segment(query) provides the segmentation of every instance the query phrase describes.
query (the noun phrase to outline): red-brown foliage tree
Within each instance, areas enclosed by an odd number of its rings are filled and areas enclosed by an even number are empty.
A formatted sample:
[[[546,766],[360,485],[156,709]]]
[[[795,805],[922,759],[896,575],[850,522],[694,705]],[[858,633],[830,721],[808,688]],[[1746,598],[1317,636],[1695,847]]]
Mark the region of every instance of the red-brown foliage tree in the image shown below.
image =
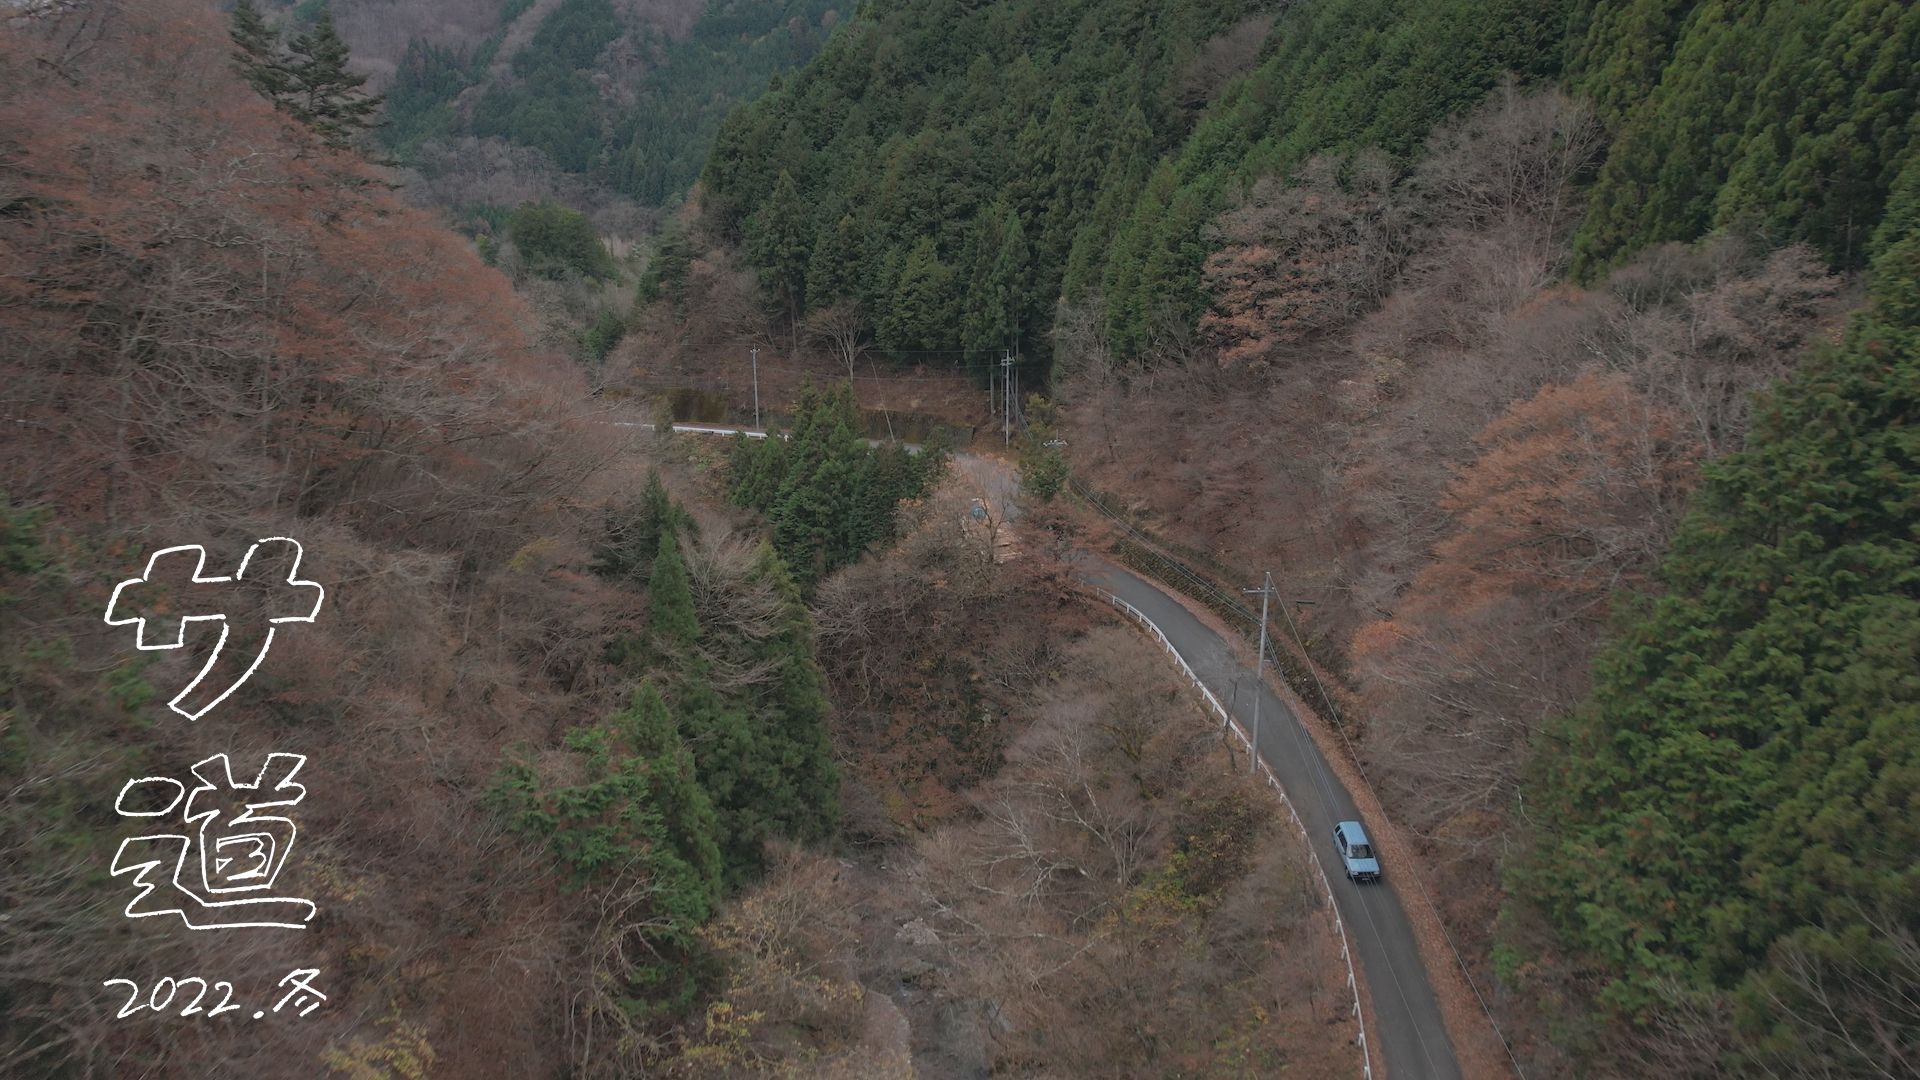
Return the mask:
[[[1352,650],[1369,699],[1373,747],[1388,763],[1397,784],[1420,788],[1418,825],[1436,829],[1463,812],[1496,812],[1506,805],[1527,740],[1543,717],[1574,702],[1584,689],[1585,668],[1614,592],[1637,586],[1664,546],[1678,508],[1692,484],[1698,449],[1676,417],[1652,404],[1621,376],[1589,373],[1514,406],[1479,434],[1480,455],[1457,475],[1442,504],[1457,523],[1392,617],[1361,628]]]
[[[1398,171],[1383,154],[1365,151],[1350,162],[1326,156],[1313,159],[1295,178],[1268,177],[1255,184],[1245,203],[1220,219],[1227,244],[1206,262],[1205,281],[1213,297],[1212,309],[1201,319],[1202,337],[1220,347],[1223,364],[1260,357],[1273,349],[1340,326],[1378,303],[1414,247],[1417,221],[1411,198],[1396,189]]]
[[[155,514],[333,513],[384,535],[503,544],[515,538],[502,527],[534,490],[564,491],[583,464],[540,450],[567,418],[563,385],[528,347],[508,285],[428,217],[398,206],[365,162],[325,150],[258,100],[230,73],[217,27],[192,6],[94,4],[12,25],[0,43],[10,153],[1,168],[10,211],[0,229],[0,332],[6,335],[7,430],[0,432],[5,484],[17,500],[59,499],[65,511],[150,522]]]

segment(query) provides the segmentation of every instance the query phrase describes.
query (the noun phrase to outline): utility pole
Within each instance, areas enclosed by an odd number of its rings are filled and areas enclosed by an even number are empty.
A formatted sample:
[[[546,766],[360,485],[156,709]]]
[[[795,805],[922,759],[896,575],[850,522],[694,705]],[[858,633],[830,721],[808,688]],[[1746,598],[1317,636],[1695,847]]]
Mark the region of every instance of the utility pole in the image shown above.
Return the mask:
[[[1003,411],[1003,446],[1010,443],[1011,421],[1013,404],[1012,379],[1012,370],[1013,360],[1010,350],[1003,350],[1003,356],[1001,360],[1003,391],[1006,396],[1005,407]]]
[[[1269,599],[1275,591],[1270,570],[1264,574],[1262,587],[1258,589],[1243,589],[1244,594],[1258,593],[1262,598],[1259,641],[1256,665],[1256,685],[1253,696],[1254,705],[1252,739],[1249,758],[1249,772],[1255,771],[1258,758],[1258,745],[1260,729],[1260,710],[1261,692],[1264,688],[1263,669],[1267,647],[1267,620]]]
[[[750,356],[752,365],[753,377],[754,426],[757,430],[761,425],[760,403],[757,376],[757,355],[759,347],[750,347]]]

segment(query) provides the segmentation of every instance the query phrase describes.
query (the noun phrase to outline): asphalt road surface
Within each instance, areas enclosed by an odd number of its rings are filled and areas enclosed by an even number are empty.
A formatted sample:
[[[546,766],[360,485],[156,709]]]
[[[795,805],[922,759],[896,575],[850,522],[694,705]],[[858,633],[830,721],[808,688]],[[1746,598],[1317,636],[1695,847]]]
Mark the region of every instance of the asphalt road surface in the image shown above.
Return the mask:
[[[1353,799],[1328,766],[1292,711],[1239,661],[1226,641],[1153,583],[1083,552],[1078,559],[1083,578],[1129,602],[1156,623],[1198,676],[1249,732],[1253,729],[1253,694],[1261,695],[1258,749],[1293,803],[1331,879],[1335,901],[1371,995],[1376,1030],[1367,1031],[1378,1077],[1382,1058],[1390,1080],[1451,1080],[1462,1075],[1394,882],[1395,867],[1383,862],[1380,883],[1359,886],[1345,877],[1331,837],[1335,822],[1360,818]]]

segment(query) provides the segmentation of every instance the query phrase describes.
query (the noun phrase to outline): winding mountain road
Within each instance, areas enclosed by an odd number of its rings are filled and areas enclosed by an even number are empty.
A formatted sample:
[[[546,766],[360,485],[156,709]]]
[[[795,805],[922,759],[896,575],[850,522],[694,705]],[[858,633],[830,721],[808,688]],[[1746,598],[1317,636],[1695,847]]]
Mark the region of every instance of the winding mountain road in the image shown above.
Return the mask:
[[[1203,683],[1248,731],[1252,731],[1254,693],[1260,694],[1259,754],[1274,772],[1316,846],[1332,881],[1334,899],[1370,992],[1377,1029],[1369,1031],[1369,1043],[1384,1061],[1385,1075],[1395,1080],[1451,1080],[1463,1076],[1394,881],[1394,867],[1384,864],[1382,882],[1362,886],[1349,881],[1339,871],[1330,834],[1336,821],[1360,818],[1355,801],[1330,768],[1292,710],[1239,660],[1230,644],[1159,586],[1086,552],[1075,553],[1082,579],[1127,601],[1155,623]]]
[[[1392,864],[1383,865],[1383,881],[1361,887],[1341,875],[1330,835],[1336,821],[1361,818],[1354,799],[1329,766],[1291,708],[1242,663],[1228,642],[1159,586],[1081,549],[1073,554],[1080,578],[1123,599],[1154,622],[1196,675],[1249,732],[1253,730],[1254,695],[1259,694],[1261,725],[1257,749],[1290,799],[1331,877],[1334,899],[1370,995],[1375,1024],[1367,1038],[1378,1065],[1374,1074],[1396,1080],[1456,1080],[1463,1075],[1398,890]],[[1018,479],[1003,462],[957,453],[956,462],[989,502],[1013,511]],[[764,433],[729,427],[675,424],[675,431],[719,435]]]

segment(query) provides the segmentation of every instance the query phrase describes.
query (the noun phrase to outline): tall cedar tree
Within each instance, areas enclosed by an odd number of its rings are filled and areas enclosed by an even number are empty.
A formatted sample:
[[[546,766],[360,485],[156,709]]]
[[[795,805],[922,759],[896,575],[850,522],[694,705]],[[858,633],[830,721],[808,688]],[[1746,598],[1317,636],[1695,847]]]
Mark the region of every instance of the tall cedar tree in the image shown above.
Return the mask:
[[[782,172],[764,206],[749,225],[747,239],[750,255],[763,274],[770,292],[779,299],[782,311],[792,328],[802,311],[806,295],[806,278],[813,240],[813,232],[792,175]]]
[[[717,817],[706,791],[698,785],[693,759],[658,689],[649,681],[636,690],[628,709],[615,717],[614,725],[633,752],[645,761],[652,799],[659,808],[669,841],[680,860],[685,863],[710,904],[719,897],[722,867],[717,841]]]
[[[816,308],[859,298],[859,284],[863,266],[862,243],[858,224],[851,213],[841,215],[830,229],[823,229],[819,242],[815,245],[806,273],[806,281],[810,305]]]
[[[278,33],[268,24],[254,0],[238,0],[231,17],[228,33],[236,48],[231,55],[239,72],[258,93],[279,106],[290,85],[289,73],[283,61]]]
[[[908,252],[893,285],[891,303],[881,314],[876,329],[876,338],[883,348],[893,351],[932,349],[950,346],[961,298],[955,294],[957,275],[939,256],[937,246],[931,238],[922,238]]]
[[[657,553],[650,572],[649,609],[650,626],[658,647],[670,654],[682,654],[694,648],[700,634],[686,566],[679,549],[678,539],[672,526],[659,530]]]
[[[712,801],[719,824],[717,839],[721,852],[723,877],[728,887],[737,887],[751,880],[761,868],[765,844],[777,834],[773,825],[776,815],[790,806],[779,764],[746,706],[723,697],[713,685],[709,663],[696,652],[682,655],[676,680],[674,708],[693,753],[699,782]]]
[[[1023,314],[1029,303],[1028,250],[1018,214],[1000,201],[978,220],[973,243],[972,273],[962,321],[962,343],[967,349],[985,351],[1016,346]]]
[[[659,556],[662,534],[671,529],[697,539],[699,526],[684,509],[672,500],[656,470],[650,470],[647,481],[639,498],[607,512],[604,538],[594,547],[592,569],[601,576],[636,586],[645,586],[650,579],[654,561]]]
[[[694,247],[683,229],[673,229],[663,236],[636,288],[636,300],[643,305],[666,301],[676,318],[686,313],[691,266],[694,258]]]
[[[777,821],[785,836],[814,842],[830,836],[839,819],[838,797],[839,781],[827,725],[829,709],[825,678],[816,657],[811,620],[797,584],[772,546],[763,544],[756,557],[756,575],[772,584],[782,603],[778,630],[764,645],[765,654],[778,673],[767,737],[776,743],[791,799]]]
[[[330,9],[323,6],[314,26],[289,41],[285,66],[286,82],[279,99],[290,113],[320,136],[329,145],[340,149],[348,146],[359,133],[375,126],[382,99],[361,91],[368,77],[348,70],[349,50],[335,29]]]

